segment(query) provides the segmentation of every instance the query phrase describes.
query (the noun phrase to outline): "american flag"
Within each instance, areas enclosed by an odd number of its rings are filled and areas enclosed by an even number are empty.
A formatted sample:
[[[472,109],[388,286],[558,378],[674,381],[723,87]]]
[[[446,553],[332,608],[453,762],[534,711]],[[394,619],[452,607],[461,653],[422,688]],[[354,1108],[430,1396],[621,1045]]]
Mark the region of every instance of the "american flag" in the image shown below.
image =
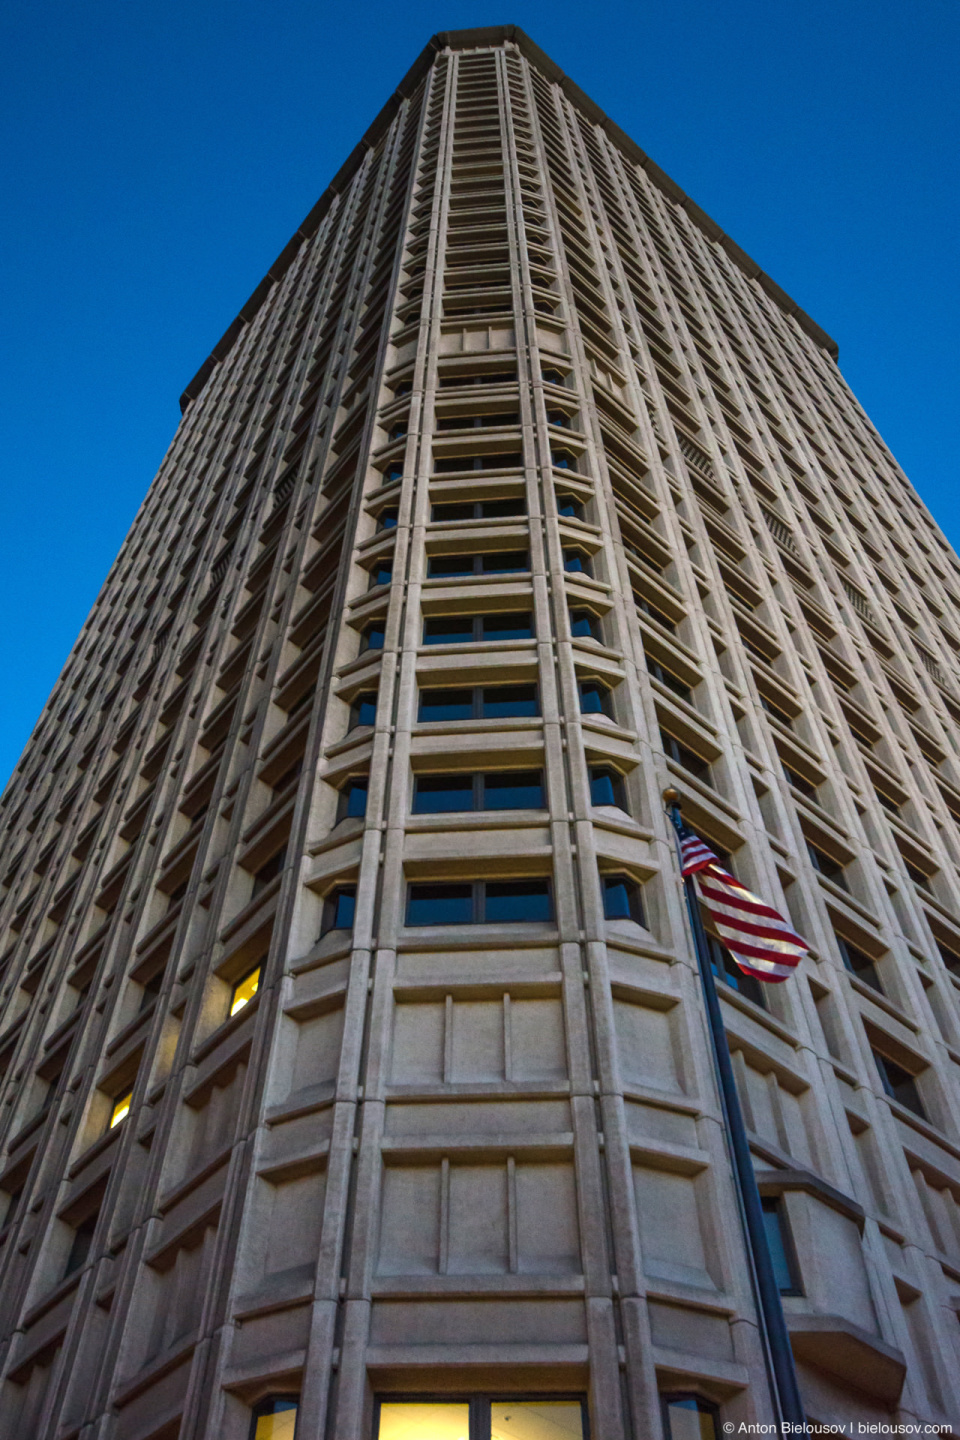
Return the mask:
[[[684,878],[694,876],[700,898],[709,913],[718,937],[733,957],[740,969],[759,980],[774,983],[783,981],[790,975],[809,948],[807,944],[774,909],[752,893],[724,868],[708,845],[685,827],[680,827],[681,873]]]

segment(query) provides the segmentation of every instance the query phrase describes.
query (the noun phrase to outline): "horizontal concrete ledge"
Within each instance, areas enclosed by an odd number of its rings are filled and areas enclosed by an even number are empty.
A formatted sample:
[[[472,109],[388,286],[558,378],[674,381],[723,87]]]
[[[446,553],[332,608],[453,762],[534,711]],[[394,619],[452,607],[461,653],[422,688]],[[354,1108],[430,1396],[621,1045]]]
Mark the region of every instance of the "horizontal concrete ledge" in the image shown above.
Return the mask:
[[[557,84],[573,105],[604,131],[610,141],[630,161],[642,167],[653,182],[666,196],[677,203],[709,239],[718,243],[747,277],[753,279],[785,314],[792,316],[807,336],[836,360],[839,345],[705,212],[531,40],[519,26],[507,25],[435,33],[422,51],[272,266],[186,387],[180,398],[181,413],[200,394],[207,380],[261,306],[276,282],[283,278],[303,242],[314,234],[338,196],[344,192],[367,154],[376,145],[435,58],[443,50],[459,51],[512,43],[546,79]]]
[[[893,1407],[900,1397],[906,1373],[906,1362],[902,1352],[841,1316],[816,1314],[788,1314],[786,1318],[794,1354],[797,1359],[838,1378],[885,1405]]]

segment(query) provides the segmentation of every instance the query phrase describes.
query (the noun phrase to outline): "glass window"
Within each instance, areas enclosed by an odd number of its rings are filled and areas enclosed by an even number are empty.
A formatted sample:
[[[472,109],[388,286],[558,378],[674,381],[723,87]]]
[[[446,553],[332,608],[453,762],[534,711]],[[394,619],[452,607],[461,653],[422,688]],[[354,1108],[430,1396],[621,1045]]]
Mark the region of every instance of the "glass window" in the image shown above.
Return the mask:
[[[432,689],[420,691],[419,721],[448,721],[518,717],[536,717],[540,714],[537,687],[533,684],[495,687],[478,687],[466,689]]]
[[[483,810],[539,809],[544,807],[544,796],[541,772],[508,772],[487,773],[482,778],[482,806]]]
[[[591,577],[593,573],[590,559],[584,551],[573,549],[565,549],[563,553],[564,569],[567,573],[581,573]]]
[[[782,1201],[779,1197],[763,1197],[761,1201],[765,1233],[772,1262],[776,1281],[781,1294],[798,1295],[803,1293],[799,1280],[788,1223]]]
[[[433,522],[454,522],[464,520],[506,518],[526,515],[526,505],[523,496],[474,502],[444,502],[433,505],[431,515]]]
[[[457,925],[479,923],[549,922],[553,917],[552,900],[549,881],[528,879],[515,881],[487,881],[423,884],[412,884],[409,889],[406,924],[411,925]]]
[[[575,638],[591,638],[603,643],[603,633],[600,618],[592,611],[584,609],[570,612],[571,635]]]
[[[549,368],[542,371],[542,377],[544,382],[561,387],[564,385],[564,375],[556,369]]]
[[[252,899],[258,895],[275,879],[279,876],[284,867],[286,858],[286,846],[283,846],[261,866],[254,875],[253,880]]]
[[[474,776],[470,774],[449,774],[445,775],[419,775],[415,780],[413,814],[435,814],[471,810],[475,808]]]
[[[386,507],[379,512],[377,527],[380,530],[386,530],[396,528],[398,521],[398,507]]]
[[[609,688],[600,682],[589,680],[579,682],[580,705],[582,713],[589,714],[605,714],[612,719],[612,705]]]
[[[688,702],[692,701],[692,692],[689,686],[661,664],[656,659],[647,656],[647,668],[649,673],[673,692]]]
[[[368,778],[364,776],[350,778],[339,792],[338,798],[337,821],[347,818],[364,818],[366,813],[368,789]]]
[[[570,418],[563,410],[549,410],[547,413],[547,419],[549,424],[562,428],[570,428]]]
[[[259,988],[261,969],[259,964],[233,986],[229,1011],[231,1017],[246,1007],[257,993]]]
[[[407,1401],[389,1402],[380,1402],[377,1440],[469,1440],[470,1420],[470,1405],[462,1402]]]
[[[254,1408],[249,1440],[294,1440],[296,1428],[298,1401],[293,1397],[269,1397]]]
[[[447,616],[427,618],[424,623],[423,642],[428,645],[442,644],[471,643],[474,639],[474,617]]]
[[[489,881],[485,887],[485,901],[483,917],[487,923],[509,923],[521,921],[550,921],[553,916],[549,883],[545,880]]]
[[[529,561],[527,551],[519,552],[494,552],[480,556],[482,574],[501,574],[526,572],[529,568]]]
[[[840,863],[807,840],[806,845],[808,856],[813,867],[818,873],[830,879],[842,889],[848,890],[848,886],[844,872],[844,868]]]
[[[635,590],[633,596],[636,607],[650,618],[672,633],[676,631],[676,625],[668,616]]]
[[[526,572],[529,567],[527,552],[492,552],[494,553],[456,556],[433,556],[428,559],[428,576],[432,578],[439,577],[460,577],[473,574],[501,574]]]
[[[632,920],[642,925],[645,923],[639,884],[626,875],[601,876],[602,883],[604,915],[607,920]]]
[[[558,516],[565,518],[575,518],[582,521],[585,517],[585,510],[583,502],[575,496],[569,494],[557,495]]]
[[[109,1128],[113,1129],[125,1119],[130,1111],[132,1099],[132,1089],[126,1091],[115,1099],[111,1112],[109,1124]]]
[[[450,721],[470,719],[474,717],[473,690],[469,689],[454,690],[450,689],[431,689],[420,692],[420,703],[418,717],[420,721]]]
[[[874,1050],[874,1057],[880,1077],[883,1090],[887,1095],[921,1118],[927,1118],[916,1083],[916,1077],[901,1065]]]
[[[406,923],[411,926],[434,925],[455,925],[472,923],[474,918],[473,885],[467,882],[448,884],[415,884],[410,886],[408,901]]]
[[[884,993],[873,959],[839,935],[835,937],[845,968],[851,973],[856,975],[859,979],[879,992]]]
[[[582,1402],[574,1400],[493,1400],[490,1409],[491,1419],[490,1440],[583,1440],[585,1433]]]
[[[384,473],[384,482],[389,483],[400,479],[403,474],[403,465],[399,462],[394,462],[387,467]]]
[[[607,767],[591,767],[589,774],[591,802],[594,806],[609,805],[627,811],[624,786],[622,776],[616,771]]]
[[[381,650],[385,642],[385,626],[383,622],[377,622],[366,628],[363,632],[361,650]]]
[[[483,617],[482,630],[482,638],[487,641],[496,640],[530,639],[534,637],[532,618],[529,614],[496,614]]]
[[[341,929],[349,930],[353,928],[356,900],[356,886],[336,888],[325,900],[322,921],[321,936],[332,930]]]
[[[99,1216],[99,1211],[83,1220],[76,1228],[64,1271],[64,1278],[76,1272],[86,1263],[91,1247]]]
[[[497,687],[485,687],[482,692],[482,718],[533,717],[539,716],[540,712],[537,686],[533,684]]]
[[[785,763],[781,763],[784,775],[790,785],[807,798],[816,799],[817,793],[817,787]]]
[[[761,706],[769,715],[776,719],[788,729],[792,729],[793,725],[793,717],[773,702],[768,699],[765,695],[761,694],[759,698]]]
[[[953,950],[938,939],[935,939],[936,947],[941,958],[946,966],[955,974],[960,976],[960,954]]]
[[[376,719],[377,699],[376,691],[357,696],[351,707],[350,724],[351,729],[360,726],[374,725]]]
[[[717,1440],[717,1408],[698,1396],[686,1394],[661,1396],[661,1405],[665,1440]]]
[[[698,755],[671,735],[661,729],[660,736],[665,754],[693,775],[710,783],[710,765]]]

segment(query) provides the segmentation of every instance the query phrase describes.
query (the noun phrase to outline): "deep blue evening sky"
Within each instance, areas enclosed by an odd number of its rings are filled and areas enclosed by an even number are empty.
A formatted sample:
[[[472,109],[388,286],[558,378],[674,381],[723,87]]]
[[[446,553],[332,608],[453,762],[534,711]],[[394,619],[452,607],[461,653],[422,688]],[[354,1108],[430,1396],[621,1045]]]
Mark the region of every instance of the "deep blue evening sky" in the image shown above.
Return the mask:
[[[960,10],[955,0],[619,0],[615,3],[517,0],[505,9],[458,0],[338,5],[307,0],[34,0],[6,8],[0,52],[5,180],[0,250],[3,265],[4,403],[0,663],[7,684],[0,714],[0,785],[15,762],[177,425],[179,394],[434,30],[516,22],[840,343],[841,369],[955,546],[960,544],[960,497],[957,486],[957,113],[960,108]]]

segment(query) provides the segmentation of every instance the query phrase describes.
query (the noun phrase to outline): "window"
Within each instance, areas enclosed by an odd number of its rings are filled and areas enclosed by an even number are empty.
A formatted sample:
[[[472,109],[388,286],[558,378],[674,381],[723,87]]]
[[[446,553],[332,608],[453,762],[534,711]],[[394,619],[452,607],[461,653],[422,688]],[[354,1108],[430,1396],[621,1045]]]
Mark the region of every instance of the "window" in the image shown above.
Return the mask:
[[[867,955],[841,936],[835,935],[836,942],[845,967],[850,973],[856,975],[859,979],[879,992],[884,993],[873,959]]]
[[[529,570],[529,559],[526,551],[516,552],[496,552],[483,554],[452,556],[446,555],[429,557],[427,571],[429,577],[458,577],[470,575],[521,573]]]
[[[571,428],[571,424],[570,417],[562,410],[553,409],[547,411],[547,420],[549,424],[561,428]]]
[[[286,858],[286,846],[284,845],[260,867],[254,875],[253,880],[252,899],[257,897],[283,870]]]
[[[394,441],[405,437],[408,432],[408,428],[406,420],[393,425],[389,433],[389,440]]]
[[[545,382],[559,387],[563,387],[565,382],[565,378],[562,373],[557,370],[552,368],[542,370],[542,378]]]
[[[337,822],[347,818],[364,818],[366,813],[368,786],[368,776],[350,778],[338,793]]]
[[[100,1212],[96,1212],[83,1220],[76,1226],[73,1239],[64,1270],[64,1278],[81,1269],[86,1262],[90,1251]]]
[[[111,1112],[108,1129],[112,1129],[119,1125],[128,1115],[131,1107],[132,1097],[132,1089],[129,1089],[115,1099]]]
[[[427,645],[485,642],[536,638],[531,614],[514,613],[479,616],[456,616],[427,618],[424,623],[423,643]]]
[[[658,661],[652,657],[647,656],[647,669],[649,674],[673,692],[688,702],[692,702],[692,692],[689,686],[687,685]]]
[[[272,1396],[258,1403],[253,1411],[249,1440],[294,1440],[297,1420],[298,1398],[288,1396]]]
[[[411,884],[409,888],[406,923],[412,926],[512,923],[527,921],[542,922],[553,920],[552,897],[548,880],[521,880],[517,881],[480,881],[455,883]]]
[[[551,460],[554,467],[559,469],[577,471],[576,456],[566,451],[553,451],[551,454]]]
[[[377,520],[377,530],[388,530],[396,527],[398,523],[398,518],[399,512],[398,507],[386,507],[380,511]]]
[[[245,1008],[258,992],[261,972],[261,967],[259,964],[234,985],[231,996],[229,1015],[231,1018]]]
[[[919,887],[929,892],[931,890],[930,881],[930,876],[908,861],[904,857],[903,861],[906,872],[913,883]]]
[[[612,701],[610,689],[604,683],[594,680],[582,680],[578,685],[581,712],[585,714],[602,714],[614,719]]]
[[[878,801],[887,811],[895,816],[899,816],[900,812],[900,806],[886,793],[874,787],[874,792]]]
[[[792,730],[793,724],[793,717],[773,702],[768,699],[765,695],[761,694],[759,698],[761,706],[763,710],[787,728]]]
[[[631,877],[624,875],[603,875],[601,878],[604,914],[606,920],[631,920],[641,925],[645,925],[640,886]]]
[[[376,562],[372,567],[370,573],[370,589],[382,585],[391,584],[393,576],[392,559],[386,559]]]
[[[583,522],[585,516],[585,507],[581,500],[570,494],[562,494],[557,496],[558,515],[563,518],[574,518]]]
[[[710,765],[698,755],[671,735],[661,729],[660,736],[664,751],[666,755],[696,777],[703,779],[710,783]]]
[[[806,848],[810,862],[815,870],[845,891],[849,889],[842,865],[832,857],[823,852],[806,839]]]
[[[435,522],[451,522],[476,519],[495,519],[526,515],[526,501],[521,497],[516,497],[473,502],[446,502],[433,505],[430,518]]]
[[[570,611],[571,635],[575,638],[591,638],[603,644],[603,631],[600,619],[594,612],[585,609]]]
[[[945,965],[955,974],[960,976],[960,953],[951,949],[938,939],[935,939],[936,947]]]
[[[385,642],[385,622],[379,621],[366,627],[362,634],[361,647],[361,652],[372,650],[382,650]]]
[[[388,466],[384,472],[384,482],[389,483],[401,479],[403,474],[403,464],[400,462],[393,462]]]
[[[733,957],[722,943],[713,936],[707,934],[707,944],[712,972],[715,978],[762,1008],[766,1008],[762,985],[756,978],[742,971]]]
[[[782,1200],[778,1197],[762,1197],[761,1202],[765,1232],[777,1286],[782,1295],[802,1295],[803,1291],[799,1278],[789,1225]]]
[[[636,607],[671,633],[675,632],[676,626],[665,613],[660,610],[643,596],[634,590],[633,596]]]
[[[504,427],[518,424],[520,418],[518,412],[513,412],[478,415],[455,415],[439,418],[437,422],[437,430],[448,430],[474,428]]]
[[[608,767],[590,767],[589,775],[591,804],[598,806],[611,806],[616,807],[628,813],[623,778],[619,772]]]
[[[568,548],[563,550],[564,569],[566,573],[581,574],[592,577],[593,573],[591,561],[589,557],[583,550]]]
[[[784,775],[790,785],[807,798],[816,799],[817,795],[817,787],[785,763],[781,762]]]
[[[474,385],[511,383],[517,379],[516,373],[512,371],[494,371],[494,372],[471,375],[449,375],[440,377],[440,388],[464,387]]]
[[[920,1118],[927,1118],[919,1093],[914,1075],[896,1062],[873,1049],[874,1057],[880,1077],[882,1087],[886,1095],[905,1107]]]
[[[324,900],[320,937],[332,930],[349,930],[353,929],[356,903],[356,886],[342,886],[333,890]]]
[[[718,1440],[717,1407],[699,1396],[681,1393],[661,1396],[661,1407],[663,1427],[665,1440]]]
[[[505,771],[492,773],[419,775],[415,778],[413,813],[422,814],[477,810],[544,809],[542,772]]]
[[[523,462],[522,452],[465,456],[454,456],[446,458],[437,458],[434,463],[434,474],[440,474],[467,471],[477,471],[520,467]]]
[[[581,1399],[545,1397],[499,1399],[486,1397],[467,1399],[377,1400],[374,1433],[376,1440],[469,1440],[519,1440],[583,1440],[586,1434],[585,1405]]]
[[[160,991],[164,976],[164,969],[159,969],[150,978],[143,983],[138,1012],[142,1014],[155,1003]]]
[[[537,685],[492,686],[462,689],[430,689],[421,691],[418,718],[421,722],[526,717],[537,717],[540,713]]]
[[[358,695],[351,705],[349,730],[360,726],[369,726],[375,724],[377,705],[377,692],[372,692]]]

